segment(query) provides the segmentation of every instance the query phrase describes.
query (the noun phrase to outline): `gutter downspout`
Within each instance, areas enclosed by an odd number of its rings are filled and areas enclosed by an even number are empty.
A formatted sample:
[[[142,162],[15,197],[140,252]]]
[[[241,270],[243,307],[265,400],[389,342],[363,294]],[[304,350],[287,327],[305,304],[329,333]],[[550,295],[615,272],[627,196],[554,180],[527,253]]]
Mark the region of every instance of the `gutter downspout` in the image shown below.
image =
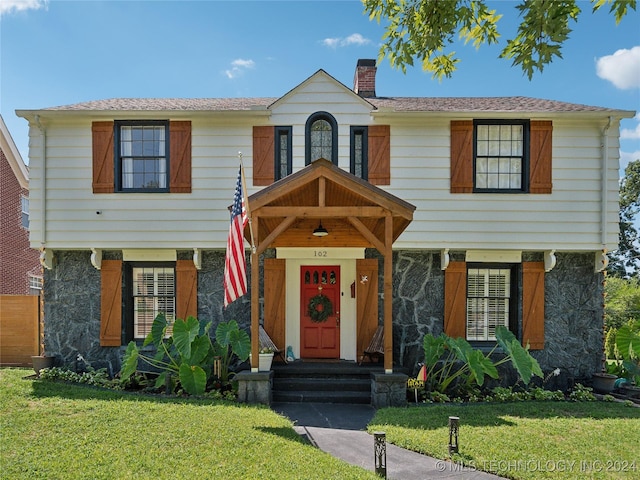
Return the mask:
[[[601,189],[601,243],[602,245],[601,258],[596,260],[595,270],[599,272],[605,269],[608,263],[608,259],[606,255],[607,223],[607,187],[608,183],[609,139],[609,130],[613,121],[613,117],[609,116],[608,121],[603,130],[602,157],[603,164]]]
[[[46,151],[47,147],[46,130],[41,123],[39,115],[35,115],[35,123],[41,134],[42,156],[41,192],[42,192],[40,201],[41,209],[40,250],[41,250],[40,259],[42,266],[48,269],[52,269],[52,252],[47,252],[46,249],[46,160],[47,156]]]

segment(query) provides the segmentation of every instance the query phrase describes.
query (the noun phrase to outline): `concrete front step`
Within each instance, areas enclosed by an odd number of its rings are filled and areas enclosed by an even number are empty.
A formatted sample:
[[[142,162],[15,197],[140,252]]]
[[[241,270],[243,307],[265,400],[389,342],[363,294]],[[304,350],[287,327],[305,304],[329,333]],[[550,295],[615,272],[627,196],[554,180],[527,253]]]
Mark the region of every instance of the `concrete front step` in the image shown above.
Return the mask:
[[[290,403],[301,402],[328,403],[363,404],[371,404],[371,396],[370,392],[346,391],[313,391],[297,390],[283,391],[274,389],[272,392],[273,402],[286,402]]]
[[[371,393],[371,381],[368,375],[366,378],[329,378],[325,377],[321,378],[282,377],[275,377],[273,380],[273,391],[294,391],[298,390],[319,391],[332,391],[341,392],[354,391]]]
[[[334,403],[371,404],[371,373],[382,370],[382,366],[360,366],[353,362],[309,362],[297,361],[284,365],[273,365],[274,375],[272,382],[272,394],[274,402],[303,402]]]

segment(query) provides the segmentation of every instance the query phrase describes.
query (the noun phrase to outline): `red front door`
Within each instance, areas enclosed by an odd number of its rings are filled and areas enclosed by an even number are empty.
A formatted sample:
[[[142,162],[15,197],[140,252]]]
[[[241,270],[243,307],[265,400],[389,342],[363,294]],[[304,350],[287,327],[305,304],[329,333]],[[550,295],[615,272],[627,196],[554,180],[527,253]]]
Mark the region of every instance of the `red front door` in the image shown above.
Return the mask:
[[[301,358],[340,358],[340,266],[301,266],[301,273]]]

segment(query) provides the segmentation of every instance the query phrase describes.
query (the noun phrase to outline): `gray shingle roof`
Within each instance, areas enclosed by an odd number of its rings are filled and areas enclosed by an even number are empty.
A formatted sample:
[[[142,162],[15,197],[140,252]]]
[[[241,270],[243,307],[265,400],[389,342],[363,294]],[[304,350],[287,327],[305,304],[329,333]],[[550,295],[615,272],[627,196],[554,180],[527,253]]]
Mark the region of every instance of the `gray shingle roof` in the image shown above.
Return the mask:
[[[517,96],[519,97],[397,97],[368,99],[379,109],[391,109],[395,111],[438,112],[552,112],[600,112],[613,111],[613,109],[535,98]]]
[[[556,112],[607,112],[618,111],[614,109],[519,96],[517,97],[378,97],[365,99],[377,109],[381,110],[401,112]],[[245,111],[266,109],[279,98],[119,98],[91,101],[69,105],[46,108],[47,111]]]
[[[239,111],[257,109],[263,109],[272,104],[278,98],[114,98],[110,99],[92,101],[68,105],[46,108],[47,111],[174,111]]]

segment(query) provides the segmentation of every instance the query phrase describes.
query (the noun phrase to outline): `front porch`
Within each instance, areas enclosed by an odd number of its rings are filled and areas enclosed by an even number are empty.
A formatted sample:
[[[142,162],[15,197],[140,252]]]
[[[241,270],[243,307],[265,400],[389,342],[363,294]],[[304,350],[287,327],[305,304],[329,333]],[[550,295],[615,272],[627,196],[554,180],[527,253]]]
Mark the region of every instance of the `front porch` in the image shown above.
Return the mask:
[[[269,405],[273,402],[301,402],[361,404],[369,404],[377,408],[406,405],[406,383],[408,376],[404,373],[396,371],[392,374],[386,373],[382,363],[370,363],[359,365],[353,361],[334,361],[298,360],[287,364],[274,363],[270,372],[253,372],[246,370],[239,372],[236,378],[239,382],[239,401],[247,403],[260,403]]]
[[[282,179],[248,198],[251,229],[245,230],[245,238],[252,243],[251,260],[252,287],[262,283],[263,289],[251,287],[251,330],[253,359],[258,357],[259,324],[263,322],[265,331],[281,349],[292,345],[296,358],[324,358],[358,360],[381,322],[384,332],[384,364],[381,373],[393,375],[392,294],[392,244],[412,221],[414,206],[348,173],[324,159],[319,159],[300,171]],[[322,297],[332,314],[309,323],[310,300]],[[375,248],[382,255],[380,285],[378,281],[378,259],[364,258],[366,248]],[[268,249],[275,249],[276,258],[264,258],[264,277],[260,278],[260,256]],[[333,350],[328,351],[326,345],[319,346],[321,340],[330,336]],[[314,338],[309,337],[314,329],[323,331]],[[257,364],[251,364],[252,373],[257,373]],[[314,232],[323,226],[321,236]],[[326,267],[327,280],[321,266]],[[379,313],[379,299],[383,310]]]

